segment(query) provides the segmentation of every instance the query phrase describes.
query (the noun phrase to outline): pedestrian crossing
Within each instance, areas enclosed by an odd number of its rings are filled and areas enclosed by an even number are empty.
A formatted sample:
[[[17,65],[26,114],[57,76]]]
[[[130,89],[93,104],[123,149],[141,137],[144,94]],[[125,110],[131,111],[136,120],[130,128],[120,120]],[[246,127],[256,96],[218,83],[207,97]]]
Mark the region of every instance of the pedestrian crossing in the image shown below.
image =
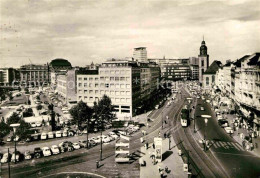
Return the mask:
[[[210,141],[209,144],[210,148],[214,147],[216,149],[221,149],[219,148],[224,149],[222,148],[227,149],[234,149],[240,151],[245,151],[241,145],[240,145],[236,142],[232,142],[216,141]]]

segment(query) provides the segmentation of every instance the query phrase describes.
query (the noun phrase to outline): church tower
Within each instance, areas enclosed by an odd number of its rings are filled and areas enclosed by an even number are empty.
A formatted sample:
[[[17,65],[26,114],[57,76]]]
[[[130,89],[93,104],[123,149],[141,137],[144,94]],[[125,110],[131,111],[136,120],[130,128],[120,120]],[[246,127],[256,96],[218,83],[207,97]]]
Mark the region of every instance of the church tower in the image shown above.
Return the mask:
[[[199,82],[202,83],[203,79],[203,74],[207,69],[209,66],[209,55],[207,53],[207,48],[206,44],[204,40],[204,36],[203,35],[203,40],[201,44],[200,50],[200,54],[198,55],[199,63]]]

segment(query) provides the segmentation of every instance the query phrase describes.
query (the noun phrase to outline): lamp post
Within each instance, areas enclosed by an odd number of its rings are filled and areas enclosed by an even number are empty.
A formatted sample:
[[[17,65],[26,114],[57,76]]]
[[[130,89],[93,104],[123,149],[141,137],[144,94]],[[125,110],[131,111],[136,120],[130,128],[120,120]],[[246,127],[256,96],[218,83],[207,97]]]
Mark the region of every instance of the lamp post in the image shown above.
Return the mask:
[[[18,123],[14,124],[9,125],[14,128],[13,129],[14,134],[13,132],[14,137],[15,147],[15,165],[16,163],[16,132],[17,128],[21,125]]]
[[[162,112],[162,130],[163,128],[163,110]]]
[[[201,115],[202,118],[204,118],[205,125],[204,130],[204,151],[206,151],[206,129],[209,117],[210,118],[212,117],[209,115]]]

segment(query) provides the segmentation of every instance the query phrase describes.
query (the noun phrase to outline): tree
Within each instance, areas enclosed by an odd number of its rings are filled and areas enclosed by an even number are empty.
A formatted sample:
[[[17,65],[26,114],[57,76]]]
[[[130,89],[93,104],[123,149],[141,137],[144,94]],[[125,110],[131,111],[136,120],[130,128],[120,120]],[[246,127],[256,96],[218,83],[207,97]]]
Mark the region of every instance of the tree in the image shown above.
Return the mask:
[[[10,128],[8,124],[7,124],[3,121],[1,121],[0,124],[0,138],[2,138],[8,134],[10,133]]]
[[[20,92],[21,91],[21,87],[18,87],[18,91]]]
[[[20,117],[17,113],[13,113],[8,119],[7,117],[7,124],[10,125],[16,123],[18,123],[19,122],[21,118]]]
[[[112,123],[112,120],[115,119],[115,116],[113,112],[113,108],[111,99],[106,95],[103,95],[102,99],[98,102],[99,103],[94,102],[93,111],[94,109],[94,115],[95,123],[96,127],[97,127],[102,130],[104,129],[104,123]]]
[[[28,138],[27,137],[30,133],[30,129],[31,127],[29,123],[27,123],[22,119],[19,121],[20,125],[17,129],[16,134],[17,135],[22,139]]]
[[[33,116],[33,112],[32,108],[30,108],[26,109],[23,113],[23,117],[29,117]]]
[[[13,97],[12,92],[8,92],[8,94],[7,94],[10,101],[14,100],[13,99]]]
[[[72,107],[69,111],[73,119],[72,118],[72,122],[77,124],[78,128],[81,128],[82,123],[85,122],[87,123],[87,149],[89,145],[88,142],[89,127],[90,121],[92,117],[93,112],[92,108],[90,108],[87,104],[82,101],[80,101],[77,105]]]

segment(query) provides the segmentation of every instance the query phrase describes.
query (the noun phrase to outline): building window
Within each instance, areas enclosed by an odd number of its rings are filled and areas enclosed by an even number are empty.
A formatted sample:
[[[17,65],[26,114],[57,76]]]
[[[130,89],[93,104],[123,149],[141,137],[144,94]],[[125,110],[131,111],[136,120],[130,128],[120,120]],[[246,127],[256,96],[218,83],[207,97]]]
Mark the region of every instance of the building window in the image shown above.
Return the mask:
[[[84,94],[86,94],[88,90],[84,90]]]
[[[79,76],[78,80],[82,80],[81,76],[80,78]]]
[[[87,78],[84,78],[84,80],[87,80]]]
[[[212,79],[212,83],[216,82],[215,81],[215,76],[213,74]]]
[[[125,84],[121,84],[120,86],[121,88],[125,88]]]
[[[127,83],[126,88],[130,88],[130,84],[128,84]]]
[[[93,92],[93,90],[89,90],[89,94],[92,94]]]
[[[109,88],[109,84],[107,82],[105,85],[106,88]]]
[[[120,77],[120,81],[125,81],[125,77]]]
[[[95,83],[95,84],[96,89],[99,85],[98,83]]]
[[[78,87],[81,87],[82,85],[82,83],[78,83]]]
[[[209,86],[209,77],[206,77],[206,86]]]
[[[110,81],[114,81],[114,77],[110,77]]]
[[[119,81],[119,77],[115,77],[115,81]]]
[[[84,83],[84,87],[87,87],[87,83]]]
[[[91,77],[88,79],[91,81],[93,81],[93,78]]]
[[[204,66],[204,60],[201,61],[201,66]]]

